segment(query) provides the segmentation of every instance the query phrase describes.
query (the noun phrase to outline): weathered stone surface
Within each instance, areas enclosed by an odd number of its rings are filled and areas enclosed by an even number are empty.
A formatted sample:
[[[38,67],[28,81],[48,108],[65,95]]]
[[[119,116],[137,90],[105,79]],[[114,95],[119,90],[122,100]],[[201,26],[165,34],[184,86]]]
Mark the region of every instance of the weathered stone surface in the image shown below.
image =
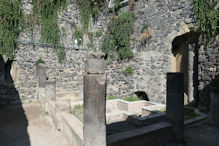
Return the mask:
[[[186,1],[182,0],[154,1],[137,0],[136,7],[133,11],[135,18],[133,35],[131,41],[131,48],[133,51],[135,57],[131,60],[117,61],[113,61],[106,66],[106,71],[108,82],[107,94],[117,96],[121,98],[133,95],[137,91],[144,91],[148,96],[150,101],[165,103],[166,89],[166,73],[171,71],[172,42],[175,37],[190,32],[189,24],[194,22],[192,10],[191,0]],[[37,83],[36,72],[34,62],[40,58],[45,61],[47,76],[52,81],[57,81],[57,91],[74,90],[78,90],[78,86],[83,84],[83,76],[85,72],[85,64],[87,53],[95,51],[87,47],[90,42],[89,37],[85,34],[83,38],[83,45],[79,46],[79,50],[74,50],[68,46],[74,46],[74,40],[72,37],[74,30],[71,24],[75,24],[79,30],[82,25],[80,21],[80,15],[76,1],[72,1],[67,6],[66,10],[59,12],[58,21],[59,28],[63,28],[61,33],[64,34],[66,31],[66,37],[62,40],[66,47],[66,59],[63,64],[59,64],[57,54],[55,53],[53,48],[49,48],[39,45],[33,46],[29,44],[20,43],[19,46],[20,49],[16,52],[14,60],[18,63],[19,70],[18,77],[18,81],[15,85],[22,100],[31,100],[36,99],[36,89]],[[206,87],[211,80],[216,77],[216,72],[210,72],[205,68],[215,68],[214,60],[216,56],[218,49],[210,49],[209,51],[200,52],[201,55],[199,56],[202,60],[199,67],[201,72],[199,74],[200,78],[200,87]],[[107,31],[107,26],[112,17],[112,13],[104,13],[99,14],[98,20],[95,24],[90,21],[89,29],[94,35],[93,39],[94,47],[97,51],[101,50],[102,43]],[[144,44],[141,43],[141,30],[144,23],[150,23],[154,32],[151,38]],[[23,10],[25,14],[32,14],[32,8],[31,1],[27,0],[23,0]],[[34,42],[40,42],[41,38],[40,34],[40,26],[35,26],[33,30],[34,36]],[[31,42],[31,34],[28,30],[21,33],[21,34],[19,39]],[[126,76],[122,73],[127,66],[131,66],[134,70],[133,76]],[[102,36],[96,38],[95,34],[98,30],[102,30]],[[130,6],[126,6],[120,10],[123,11],[127,11]],[[211,60],[210,64],[206,64]],[[202,93],[199,97],[203,97]],[[219,45],[214,45],[215,48]],[[206,93],[208,91],[202,91]]]
[[[219,127],[219,88],[211,88],[211,99],[210,112],[209,116],[210,122],[212,125]]]
[[[84,133],[84,146],[106,146],[106,119],[105,115],[106,101],[106,76],[104,75],[91,75],[89,74],[84,76],[84,111],[83,113],[84,125],[83,129]]]
[[[183,73],[168,73],[167,76],[167,94],[166,111],[166,115],[167,121],[171,123],[173,126],[173,128],[174,138],[176,142],[183,143],[184,139],[184,80]]]
[[[191,44],[190,46],[189,44],[188,53],[188,87],[187,85],[188,89],[187,89],[188,91],[188,103],[191,103],[194,99],[194,60],[195,52],[194,54],[195,48],[195,44]]]
[[[48,81],[45,83],[45,98],[44,102],[45,106],[45,109],[48,110],[48,102],[51,101],[55,101],[56,99],[56,82],[52,82]]]
[[[104,53],[90,53],[88,57],[88,59],[86,63],[86,73],[89,74],[104,74],[105,72],[105,64],[104,55],[105,57]]]
[[[38,82],[38,86],[41,88],[44,88],[45,86],[46,80],[47,82],[47,77],[46,73],[45,66],[44,64],[39,64],[36,69],[37,71]]]

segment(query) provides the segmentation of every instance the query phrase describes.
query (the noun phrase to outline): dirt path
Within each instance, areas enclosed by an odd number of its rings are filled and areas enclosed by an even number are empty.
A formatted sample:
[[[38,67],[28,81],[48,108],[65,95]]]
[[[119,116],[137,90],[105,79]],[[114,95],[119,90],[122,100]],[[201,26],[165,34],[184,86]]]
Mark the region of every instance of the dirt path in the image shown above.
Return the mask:
[[[69,146],[68,142],[62,134],[62,133],[56,130],[51,120],[48,115],[43,114],[43,113],[40,107],[40,103],[31,103],[20,105],[16,105],[1,108],[0,111],[0,146],[55,146]]]

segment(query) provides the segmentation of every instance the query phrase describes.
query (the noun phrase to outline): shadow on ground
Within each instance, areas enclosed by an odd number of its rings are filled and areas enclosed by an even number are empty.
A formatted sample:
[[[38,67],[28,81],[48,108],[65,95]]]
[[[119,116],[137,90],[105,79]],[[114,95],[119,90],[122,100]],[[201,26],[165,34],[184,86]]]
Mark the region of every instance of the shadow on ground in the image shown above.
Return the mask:
[[[24,110],[22,106],[18,92],[15,87],[11,76],[10,73],[12,63],[13,62],[9,60],[5,62],[1,56],[0,58],[0,146],[30,146],[30,141],[29,136],[27,131],[28,123]]]

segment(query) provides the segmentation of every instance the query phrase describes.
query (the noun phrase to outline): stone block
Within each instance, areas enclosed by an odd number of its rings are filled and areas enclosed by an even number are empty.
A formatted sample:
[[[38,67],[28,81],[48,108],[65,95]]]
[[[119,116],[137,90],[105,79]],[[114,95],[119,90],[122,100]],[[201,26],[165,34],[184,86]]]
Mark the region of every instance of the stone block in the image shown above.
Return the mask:
[[[167,96],[166,101],[166,117],[167,121],[171,123],[173,127],[174,138],[176,142],[183,143],[184,139],[184,80],[183,73],[167,73]]]
[[[219,127],[219,88],[211,88],[210,93],[211,102],[210,109],[209,119],[211,124],[214,126],[215,126]]]

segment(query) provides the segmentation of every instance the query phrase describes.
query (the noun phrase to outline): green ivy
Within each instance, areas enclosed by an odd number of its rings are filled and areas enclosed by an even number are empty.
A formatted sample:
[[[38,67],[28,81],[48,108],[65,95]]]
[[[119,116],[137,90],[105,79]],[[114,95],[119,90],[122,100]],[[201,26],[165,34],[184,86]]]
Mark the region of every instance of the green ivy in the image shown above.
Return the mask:
[[[77,40],[78,45],[77,43],[78,47],[79,46],[83,44],[83,32],[80,28],[79,30],[75,25],[74,30],[72,37],[73,40]]]
[[[194,7],[194,11],[197,23],[197,24],[202,35],[207,38],[207,43],[210,44],[212,38],[219,32],[218,30],[219,26],[218,24],[219,20],[218,21],[219,12],[218,8],[215,7],[218,5],[218,0],[210,0],[212,1],[206,0],[193,0]]]
[[[83,31],[86,32],[88,31],[88,29],[90,18],[92,15],[95,20],[98,16],[100,9],[104,6],[105,2],[105,0],[77,0],[78,6],[80,12],[82,27]]]
[[[129,76],[133,75],[134,73],[134,69],[132,67],[128,66],[123,72],[124,75]]]
[[[106,35],[102,44],[102,50],[110,57],[114,57],[115,52],[116,52],[118,60],[129,59],[133,57],[134,55],[130,47],[130,39],[131,35],[133,32],[134,21],[134,17],[133,13],[129,12],[123,12],[118,15],[118,18],[113,20],[108,26],[108,32]]]
[[[79,10],[81,19],[82,27],[83,31],[88,31],[89,22],[91,13],[90,12],[89,1],[87,0],[77,0]]]
[[[62,46],[63,46],[63,39],[61,42],[62,37],[61,36],[61,32],[58,25],[58,12],[61,10],[65,9],[67,5],[67,0],[32,0],[33,7],[33,11],[35,16],[41,24],[42,27],[41,32],[41,41],[45,43],[49,43],[53,44],[56,52],[59,58],[59,63],[63,62],[65,55],[63,47],[59,47]]]
[[[13,59],[15,50],[18,48],[18,43],[19,33],[21,32],[23,23],[23,14],[21,8],[22,0],[0,0],[0,55],[4,56],[10,59]]]
[[[35,62],[35,66],[38,66],[40,64],[45,64],[45,63],[41,58],[39,59]]]
[[[66,53],[64,49],[62,48],[57,50],[57,54],[59,62],[59,63],[63,63],[66,57]]]
[[[37,18],[40,18],[41,26],[42,24],[41,36],[42,42],[44,42],[54,44],[58,46],[61,44],[60,41],[60,37],[61,33],[58,26],[58,12],[62,9],[66,8],[67,4],[67,0],[34,0],[32,1],[33,5],[33,11]]]

